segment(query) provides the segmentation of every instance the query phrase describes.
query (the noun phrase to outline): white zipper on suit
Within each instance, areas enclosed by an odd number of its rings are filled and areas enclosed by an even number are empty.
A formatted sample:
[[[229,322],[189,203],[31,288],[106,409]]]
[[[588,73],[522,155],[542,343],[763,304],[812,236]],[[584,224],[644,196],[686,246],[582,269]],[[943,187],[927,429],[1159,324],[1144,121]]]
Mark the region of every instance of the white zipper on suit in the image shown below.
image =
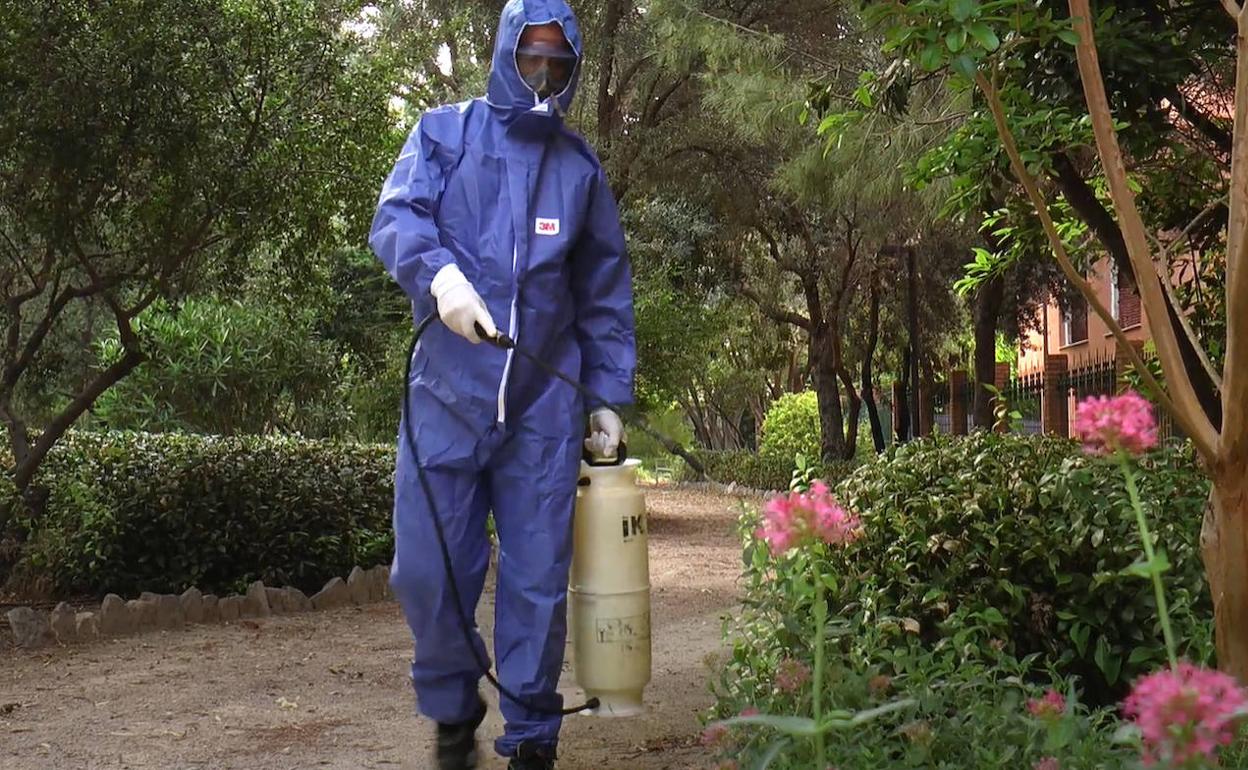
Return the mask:
[[[506,395],[509,378],[514,356],[514,345],[518,337],[517,321],[518,309],[518,283],[511,303],[508,335],[513,342],[513,348],[508,349],[504,368],[499,387],[497,403],[498,415],[497,422],[502,425],[506,420]],[[513,282],[515,282],[518,265],[518,247],[513,246]]]

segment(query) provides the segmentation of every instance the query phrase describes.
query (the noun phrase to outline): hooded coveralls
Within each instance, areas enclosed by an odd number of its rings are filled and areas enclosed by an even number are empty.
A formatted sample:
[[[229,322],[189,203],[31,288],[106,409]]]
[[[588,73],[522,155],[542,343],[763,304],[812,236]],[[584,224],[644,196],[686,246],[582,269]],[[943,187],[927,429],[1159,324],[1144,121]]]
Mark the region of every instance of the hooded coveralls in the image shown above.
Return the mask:
[[[563,0],[510,0],[503,9],[486,98],[427,111],[412,131],[383,190],[370,237],[370,246],[411,299],[417,319],[435,311],[430,285],[441,267],[456,264],[481,296],[501,332],[613,405],[632,403],[635,354],[631,277],[617,206],[595,153],[561,121],[573,101],[577,72],[564,91],[543,101],[522,79],[514,56],[524,27],[557,22],[579,58],[583,51],[576,18]],[[580,394],[514,354],[483,344],[473,345],[441,324],[431,325],[416,353],[410,382],[411,414],[418,449],[444,526],[467,616],[473,617],[488,567],[487,513],[494,514],[500,546],[495,616],[496,665],[502,684],[528,701],[557,710],[564,702],[556,690],[564,657],[567,581],[571,555],[571,524],[586,419]],[[390,580],[416,640],[412,676],[420,712],[441,723],[463,722],[475,715],[480,669],[465,642],[446,577],[430,513],[406,441],[399,440],[394,518],[396,548]],[[512,756],[521,742],[554,746],[562,719],[526,709],[504,698],[505,734],[494,743],[498,754]],[[484,659],[485,648],[474,628],[473,638]]]

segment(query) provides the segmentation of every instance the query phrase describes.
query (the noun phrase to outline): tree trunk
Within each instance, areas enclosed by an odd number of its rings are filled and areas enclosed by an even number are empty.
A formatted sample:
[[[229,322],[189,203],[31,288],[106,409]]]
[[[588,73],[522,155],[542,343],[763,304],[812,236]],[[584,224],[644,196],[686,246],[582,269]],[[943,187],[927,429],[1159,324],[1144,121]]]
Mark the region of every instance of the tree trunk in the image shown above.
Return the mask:
[[[894,427],[896,439],[900,444],[910,440],[911,436],[911,415],[909,395],[912,371],[911,363],[912,353],[909,347],[903,352],[903,363],[899,389],[898,393],[899,403],[894,405],[894,411],[898,418]]]
[[[847,369],[841,368],[841,375],[848,399],[848,415],[844,459],[851,462],[856,455],[862,407],[862,399],[854,387],[852,378]]]
[[[829,333],[825,327],[812,334],[810,346],[811,359],[815,362],[815,373],[814,382],[820,418],[822,461],[829,463],[838,460],[843,456],[845,449],[844,426],[844,415],[840,397],[840,390],[836,367],[832,356],[830,340],[826,339]]]
[[[1005,295],[1005,282],[1002,276],[996,276],[981,286],[976,297],[973,328],[974,340],[974,368],[973,423],[976,428],[992,430],[994,422],[992,396],[984,385],[995,385],[996,345],[999,318]]]
[[[862,375],[861,392],[866,408],[871,429],[874,448],[877,454],[883,453],[887,448],[886,439],[875,396],[872,367],[869,359],[864,359],[862,366]]]
[[[1248,682],[1248,560],[1243,557],[1248,551],[1248,477],[1241,468],[1225,468],[1214,474],[1213,489],[1202,526],[1201,545],[1207,578],[1214,604],[1216,649],[1219,668],[1235,676],[1241,683]]]
[[[920,374],[919,370],[922,352],[919,324],[919,314],[917,256],[914,247],[906,247],[907,273],[908,290],[907,295],[908,310],[909,366],[908,378],[911,390],[908,400],[910,434],[917,437],[920,430]]]
[[[597,136],[601,156],[608,153],[614,131],[617,95],[612,93],[616,48],[617,31],[625,11],[625,0],[608,0],[604,11],[603,24],[600,32],[598,100],[597,109]]]
[[[708,449],[713,449],[713,442],[706,422],[705,415],[699,404],[695,389],[689,388],[690,399],[682,405],[693,429],[695,438],[700,444]]]
[[[874,447],[877,454],[885,452],[886,442],[875,398],[875,389],[873,373],[873,359],[878,345],[880,318],[880,298],[878,284],[873,274],[870,292],[868,342],[863,357],[861,372],[861,396],[865,402],[870,422]]]
[[[1118,221],[1106,207],[1065,153],[1054,153],[1054,172],[1053,179],[1071,206],[1087,223],[1106,249],[1120,271],[1134,275],[1123,232]],[[1149,317],[1149,323],[1160,324],[1168,321],[1173,328],[1186,374],[1202,407],[1215,429],[1221,428],[1222,406],[1218,390],[1201,361],[1200,356],[1178,319],[1178,309],[1174,307],[1167,292],[1163,291],[1162,296],[1166,309],[1167,319]],[[1138,281],[1149,280],[1149,276],[1136,276]],[[1155,281],[1161,282],[1160,277],[1153,277]]]

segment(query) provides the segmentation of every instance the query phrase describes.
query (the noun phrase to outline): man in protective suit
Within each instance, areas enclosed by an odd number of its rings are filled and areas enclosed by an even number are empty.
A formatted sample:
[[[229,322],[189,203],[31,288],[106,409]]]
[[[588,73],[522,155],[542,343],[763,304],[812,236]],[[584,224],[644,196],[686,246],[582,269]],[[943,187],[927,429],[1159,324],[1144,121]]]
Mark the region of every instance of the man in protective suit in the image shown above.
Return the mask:
[[[444,527],[465,612],[472,618],[485,582],[489,556],[486,520],[492,510],[500,544],[495,617],[496,666],[501,682],[525,703],[501,699],[505,730],[494,746],[514,770],[553,769],[563,700],[557,692],[566,638],[566,592],[571,553],[571,524],[588,407],[575,389],[544,372],[524,357],[480,342],[500,332],[614,406],[632,403],[635,349],[630,267],[615,200],[594,151],[562,122],[573,100],[583,48],[575,15],[563,0],[509,0],[502,12],[486,98],[429,110],[412,131],[380,197],[369,244],[411,299],[417,319],[436,309],[443,323],[430,326],[412,362],[411,419],[420,458]],[[441,770],[459,770],[476,766],[476,732],[487,711],[477,689],[483,673],[463,635],[426,499],[409,449],[401,439],[396,471],[395,554],[390,580],[416,640],[412,675],[419,711],[438,723],[436,763]],[[622,433],[621,420],[608,408],[591,409],[586,447],[599,457],[615,457]],[[485,661],[485,646],[473,628],[472,641]]]

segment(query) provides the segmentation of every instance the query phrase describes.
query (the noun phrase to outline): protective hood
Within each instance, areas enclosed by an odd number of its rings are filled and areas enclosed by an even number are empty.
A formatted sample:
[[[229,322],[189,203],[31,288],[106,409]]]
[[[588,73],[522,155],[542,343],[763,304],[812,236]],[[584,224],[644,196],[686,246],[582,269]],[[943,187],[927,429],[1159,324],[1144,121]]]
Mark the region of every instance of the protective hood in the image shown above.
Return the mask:
[[[510,121],[523,114],[547,115],[554,119],[570,110],[576,90],[583,53],[582,41],[577,21],[571,8],[562,0],[509,0],[502,11],[487,92],[487,101],[492,107],[504,113],[504,120]],[[579,59],[565,90],[543,102],[525,82],[516,63],[516,54],[521,36],[526,26],[547,24],[553,22],[562,27],[565,37]]]

